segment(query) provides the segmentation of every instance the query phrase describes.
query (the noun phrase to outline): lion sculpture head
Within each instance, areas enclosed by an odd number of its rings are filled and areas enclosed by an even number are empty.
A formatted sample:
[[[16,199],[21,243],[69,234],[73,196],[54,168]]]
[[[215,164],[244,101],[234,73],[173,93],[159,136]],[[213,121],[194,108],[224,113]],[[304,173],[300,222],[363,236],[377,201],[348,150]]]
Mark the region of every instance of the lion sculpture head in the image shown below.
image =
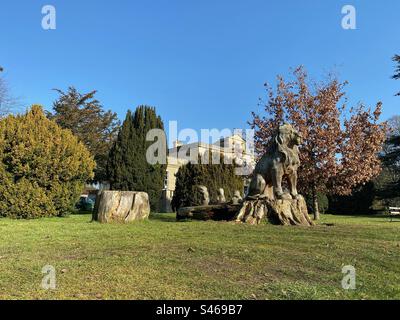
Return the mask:
[[[303,140],[302,136],[298,131],[294,129],[292,125],[288,124],[283,124],[285,125],[280,126],[274,140],[274,143],[278,151],[284,155],[285,163],[287,165],[293,164],[295,162],[299,164],[298,154],[299,154],[298,146],[302,144]]]

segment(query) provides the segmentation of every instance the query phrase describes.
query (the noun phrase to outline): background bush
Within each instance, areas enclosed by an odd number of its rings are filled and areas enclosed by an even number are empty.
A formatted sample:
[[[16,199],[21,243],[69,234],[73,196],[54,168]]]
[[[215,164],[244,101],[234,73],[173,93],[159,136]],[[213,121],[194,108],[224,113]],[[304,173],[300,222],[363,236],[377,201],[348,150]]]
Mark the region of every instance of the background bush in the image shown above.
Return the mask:
[[[221,164],[193,164],[189,163],[179,168],[179,169],[176,175],[176,183],[174,195],[172,199],[172,208],[176,209],[180,207],[200,205],[200,195],[196,187],[198,185],[205,185],[208,189],[211,203],[216,203],[218,194],[218,189],[223,188],[225,192],[225,196],[227,201],[231,200],[235,190],[239,190],[243,196],[243,177],[235,175],[235,166],[231,164],[223,164],[223,159],[221,156]]]
[[[329,201],[329,213],[333,214],[344,215],[366,215],[375,213],[372,209],[373,204],[375,196],[375,192],[373,180],[364,185],[356,187],[351,195],[347,196],[342,196],[334,195],[330,196]]]
[[[329,204],[329,200],[326,194],[319,192],[317,192],[317,196],[319,212],[322,214],[324,214],[328,212]],[[308,212],[311,214],[313,214],[314,208],[313,204],[313,200],[312,195],[306,195],[305,199],[307,204]]]
[[[74,205],[83,189],[85,181],[92,178],[95,162],[85,146],[68,130],[61,129],[56,123],[46,118],[41,107],[36,105],[24,115],[15,116],[11,115],[0,121],[0,178],[2,182],[0,186],[0,216],[16,218],[33,218],[66,215]]]

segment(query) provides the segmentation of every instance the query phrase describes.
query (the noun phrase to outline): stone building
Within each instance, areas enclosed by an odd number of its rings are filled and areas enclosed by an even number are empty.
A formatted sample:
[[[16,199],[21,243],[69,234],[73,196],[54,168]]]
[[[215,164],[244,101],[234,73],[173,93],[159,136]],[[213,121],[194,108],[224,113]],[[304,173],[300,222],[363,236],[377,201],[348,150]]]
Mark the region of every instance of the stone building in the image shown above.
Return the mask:
[[[190,144],[183,144],[179,141],[175,142],[174,147],[168,150],[167,166],[161,203],[162,212],[171,212],[171,201],[174,193],[176,178],[175,176],[181,166],[189,162],[189,157],[186,158],[181,156],[181,150],[190,150],[191,154],[197,158],[197,154],[202,157],[208,154],[209,152],[222,154],[224,158],[229,159],[238,166],[250,168],[254,168],[255,161],[254,154],[248,151],[246,147],[246,142],[240,135],[236,134],[228,137],[223,138],[212,144],[198,142]],[[247,184],[245,182],[245,189]],[[246,180],[245,176],[242,177]],[[244,193],[247,190],[243,190]]]

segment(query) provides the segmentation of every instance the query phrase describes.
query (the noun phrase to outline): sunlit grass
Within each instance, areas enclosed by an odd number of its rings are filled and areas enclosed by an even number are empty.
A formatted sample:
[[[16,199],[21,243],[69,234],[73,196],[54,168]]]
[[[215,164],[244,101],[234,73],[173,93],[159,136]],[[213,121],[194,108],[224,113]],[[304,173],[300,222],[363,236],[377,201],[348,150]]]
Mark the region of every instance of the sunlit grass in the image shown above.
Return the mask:
[[[148,221],[126,224],[112,224],[104,225],[91,221],[90,215],[75,215],[65,218],[42,219],[29,221],[0,219],[0,298],[9,299],[273,299],[400,299],[400,220],[391,223],[387,217],[363,217],[323,216],[320,225],[312,228],[294,227],[280,227],[268,225],[252,226],[221,222],[176,222],[172,214],[156,214]],[[57,271],[57,289],[49,292],[41,288],[42,268],[46,265],[53,265]],[[357,272],[357,290],[342,290],[341,281],[344,276],[341,272],[344,265],[354,265]]]

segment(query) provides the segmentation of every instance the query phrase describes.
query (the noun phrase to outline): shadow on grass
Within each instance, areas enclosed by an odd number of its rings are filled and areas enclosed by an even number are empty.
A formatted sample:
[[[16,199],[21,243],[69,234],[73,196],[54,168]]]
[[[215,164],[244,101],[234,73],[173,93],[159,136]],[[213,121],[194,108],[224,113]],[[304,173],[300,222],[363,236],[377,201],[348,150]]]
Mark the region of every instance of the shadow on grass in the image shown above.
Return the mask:
[[[391,217],[389,214],[381,213],[378,214],[373,214],[367,215],[369,214],[359,215],[329,215],[332,217],[338,216],[351,218],[354,219],[379,219],[382,220],[378,222],[400,222],[400,216],[396,216],[392,218]]]
[[[92,211],[87,211],[73,210],[75,211],[71,211],[71,215],[92,215]]]
[[[149,217],[150,220],[154,220],[162,222],[177,222],[176,217],[174,213],[151,213]]]
[[[373,215],[369,215],[355,216],[353,217],[370,218],[386,219],[390,221],[391,217],[389,214],[377,214]],[[392,218],[394,223],[395,220],[396,221],[400,222],[400,216],[396,216]]]

